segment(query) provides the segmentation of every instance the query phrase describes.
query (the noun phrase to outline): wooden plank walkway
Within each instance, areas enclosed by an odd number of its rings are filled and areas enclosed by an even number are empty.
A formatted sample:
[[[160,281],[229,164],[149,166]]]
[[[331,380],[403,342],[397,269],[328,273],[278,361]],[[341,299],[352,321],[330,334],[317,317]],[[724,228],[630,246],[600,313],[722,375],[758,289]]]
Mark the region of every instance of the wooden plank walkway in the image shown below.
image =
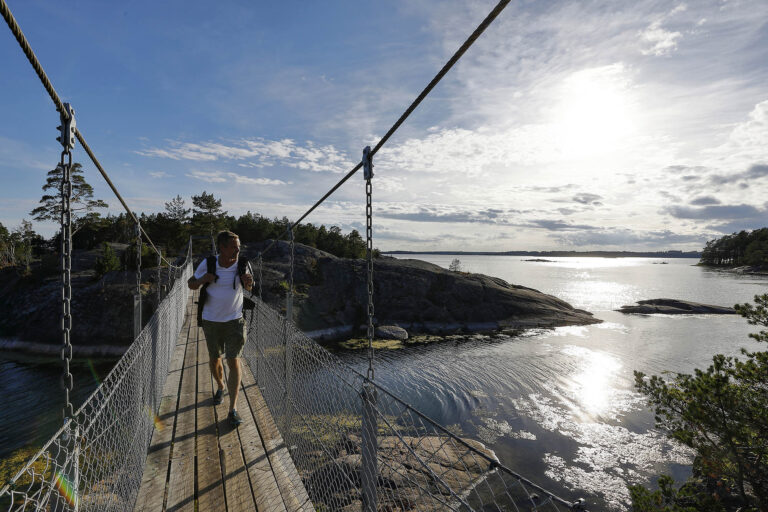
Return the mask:
[[[197,327],[195,293],[187,305],[185,322],[178,338],[163,391],[156,427],[147,456],[142,482],[134,510],[143,512],[216,511],[308,512],[315,511],[247,363],[241,358],[242,384],[237,406],[244,422],[237,428],[232,428],[227,421],[228,394],[220,406],[213,406],[213,391],[216,387],[209,370],[209,359],[203,331]]]

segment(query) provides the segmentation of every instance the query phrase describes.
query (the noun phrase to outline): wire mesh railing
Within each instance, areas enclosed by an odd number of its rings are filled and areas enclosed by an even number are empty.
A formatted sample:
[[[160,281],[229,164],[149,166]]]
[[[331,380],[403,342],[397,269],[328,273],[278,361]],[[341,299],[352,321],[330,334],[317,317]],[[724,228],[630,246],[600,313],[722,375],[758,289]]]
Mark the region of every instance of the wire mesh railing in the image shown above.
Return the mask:
[[[582,510],[582,502],[568,502],[503,466],[493,452],[477,441],[455,435],[349,366],[305,335],[283,316],[258,299],[257,306],[248,316],[249,332],[243,355],[249,365],[316,510],[398,510],[402,511],[457,510],[509,511],[524,510]]]
[[[131,510],[140,486],[144,463],[154,428],[162,391],[176,339],[183,325],[189,293],[186,281],[192,274],[192,264],[190,256],[183,267],[171,267],[173,282],[168,293],[139,335],[96,390],[52,438],[0,491],[0,509],[11,511],[43,510],[48,511],[94,511]]]

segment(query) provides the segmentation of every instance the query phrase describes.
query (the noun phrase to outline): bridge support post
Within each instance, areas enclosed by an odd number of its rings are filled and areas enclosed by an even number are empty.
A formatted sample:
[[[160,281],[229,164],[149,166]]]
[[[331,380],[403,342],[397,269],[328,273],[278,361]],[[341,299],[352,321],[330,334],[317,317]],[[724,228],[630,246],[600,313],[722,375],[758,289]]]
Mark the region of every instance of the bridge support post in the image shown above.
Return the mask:
[[[136,293],[133,296],[134,325],[133,327],[134,335],[134,340],[138,337],[141,331],[142,318],[141,317],[141,306],[142,308],[141,298],[140,294]]]
[[[157,288],[157,307],[159,308],[160,303],[162,300],[161,274],[162,259],[160,253],[158,253],[157,258],[157,278],[156,282]]]
[[[292,386],[292,346],[289,325],[290,321],[286,318],[284,321],[283,340],[284,368],[284,392],[283,401],[285,409],[282,434],[283,438],[287,438],[292,419],[291,408]]]
[[[136,288],[136,293],[134,297],[134,340],[137,338],[141,331],[142,325],[142,308],[141,285],[141,263],[142,249],[141,228],[139,223],[136,223]]]
[[[377,436],[377,425],[376,412],[377,396],[376,389],[367,378],[363,385],[361,394],[362,402],[361,469],[361,499],[363,512],[377,512],[377,483],[378,479],[377,452],[378,445]]]

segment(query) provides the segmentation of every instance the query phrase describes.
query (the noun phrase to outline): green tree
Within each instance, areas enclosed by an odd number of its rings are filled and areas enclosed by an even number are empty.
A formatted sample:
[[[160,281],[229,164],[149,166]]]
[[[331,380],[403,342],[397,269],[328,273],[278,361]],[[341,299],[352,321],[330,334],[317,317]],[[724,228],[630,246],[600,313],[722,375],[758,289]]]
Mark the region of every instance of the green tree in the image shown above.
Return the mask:
[[[36,240],[39,236],[34,230],[30,221],[23,219],[18,227],[14,229],[10,236],[12,264],[21,263],[24,267],[25,273],[29,273],[31,269],[31,262],[33,254],[33,246]]]
[[[222,201],[215,198],[213,194],[209,194],[204,190],[202,194],[192,197],[193,206],[192,213],[192,222],[193,232],[197,234],[215,236],[218,231],[224,228],[227,212],[222,210]]]
[[[657,427],[671,437],[694,449],[696,453],[695,470],[710,483],[715,482],[717,495],[724,499],[732,494],[736,495],[743,510],[768,510],[768,351],[752,352],[742,349],[743,359],[716,354],[707,370],[696,369],[693,374],[676,374],[668,381],[658,376],[646,377],[642,372],[635,372],[635,387],[646,396],[655,409]],[[752,325],[768,327],[768,294],[755,297],[755,305],[747,304],[736,305],[737,311]],[[768,342],[768,331],[762,330],[749,336],[760,342]],[[630,489],[638,499],[649,496],[649,491],[637,487]],[[658,508],[643,508],[638,504],[636,510],[678,510]],[[710,510],[702,503],[696,503],[697,510]],[[701,495],[712,496],[712,492]]]
[[[0,222],[0,267],[7,265],[12,264],[11,257],[11,251],[10,247],[11,243],[10,238],[10,233],[6,227]]]
[[[102,242],[102,249],[96,261],[94,269],[95,270],[97,279],[100,278],[107,273],[111,271],[120,270],[121,266],[120,261],[111,246],[106,242]]]
[[[99,208],[107,208],[108,204],[102,200],[93,198],[93,187],[85,181],[81,164],[73,162],[71,170],[72,191],[70,205],[72,213],[73,235],[83,227],[99,218],[99,214],[95,210]],[[30,212],[34,220],[60,222],[62,194],[60,189],[63,170],[60,165],[48,172],[46,182],[42,188],[45,193],[54,190],[54,194],[47,193],[42,196],[39,206]]]
[[[178,195],[170,201],[165,203],[166,217],[175,221],[181,224],[186,224],[189,220],[189,215],[192,209],[185,208],[185,201]]]

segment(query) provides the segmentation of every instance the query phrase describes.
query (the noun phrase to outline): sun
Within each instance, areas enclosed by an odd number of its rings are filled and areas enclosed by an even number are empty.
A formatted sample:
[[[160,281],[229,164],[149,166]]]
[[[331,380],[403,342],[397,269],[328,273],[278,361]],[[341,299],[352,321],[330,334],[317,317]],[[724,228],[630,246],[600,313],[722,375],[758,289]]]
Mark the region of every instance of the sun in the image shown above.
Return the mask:
[[[565,157],[581,157],[598,156],[616,151],[635,132],[637,115],[636,108],[623,65],[616,64],[609,66],[584,70],[571,74],[563,83],[558,92],[554,122],[558,146]]]

